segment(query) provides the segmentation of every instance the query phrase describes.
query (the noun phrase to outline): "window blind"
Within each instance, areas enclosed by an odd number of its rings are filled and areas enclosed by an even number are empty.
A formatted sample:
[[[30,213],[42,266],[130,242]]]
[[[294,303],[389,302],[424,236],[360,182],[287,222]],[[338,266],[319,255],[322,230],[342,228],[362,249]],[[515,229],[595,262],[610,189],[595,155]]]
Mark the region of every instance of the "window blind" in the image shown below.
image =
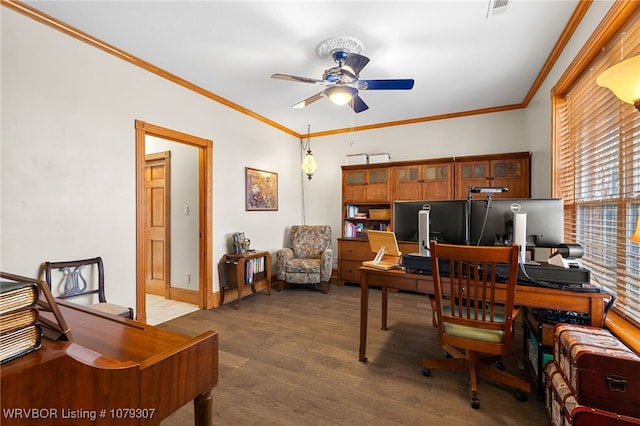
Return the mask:
[[[563,198],[565,205],[565,241],[580,243],[584,249],[583,264],[591,271],[592,279],[617,296],[613,310],[640,327],[640,244],[629,241],[629,236],[634,232],[640,212],[640,113],[634,107],[617,99],[610,90],[598,86],[595,81],[601,72],[624,59],[640,54],[640,20],[636,12],[614,38],[571,85],[567,92],[554,98],[553,106],[554,120],[554,196]]]

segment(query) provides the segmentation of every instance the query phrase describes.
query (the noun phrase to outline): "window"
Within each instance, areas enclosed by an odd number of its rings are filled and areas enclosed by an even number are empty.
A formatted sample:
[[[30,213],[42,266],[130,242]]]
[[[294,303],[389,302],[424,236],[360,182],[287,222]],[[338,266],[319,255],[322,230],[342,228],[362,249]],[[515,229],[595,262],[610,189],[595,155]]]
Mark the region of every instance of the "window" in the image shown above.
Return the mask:
[[[554,196],[563,198],[565,203],[565,241],[581,243],[585,251],[583,261],[592,274],[593,279],[617,297],[614,311],[640,327],[640,244],[631,242],[628,237],[634,232],[640,212],[640,113],[631,105],[621,102],[607,89],[598,86],[595,82],[598,75],[610,66],[632,56],[640,54],[640,21],[638,12],[634,12],[621,28],[581,72],[568,74],[576,75],[570,83],[563,82],[566,90],[554,92],[553,101],[554,127],[554,170],[553,187]],[[592,51],[599,46],[591,46]]]

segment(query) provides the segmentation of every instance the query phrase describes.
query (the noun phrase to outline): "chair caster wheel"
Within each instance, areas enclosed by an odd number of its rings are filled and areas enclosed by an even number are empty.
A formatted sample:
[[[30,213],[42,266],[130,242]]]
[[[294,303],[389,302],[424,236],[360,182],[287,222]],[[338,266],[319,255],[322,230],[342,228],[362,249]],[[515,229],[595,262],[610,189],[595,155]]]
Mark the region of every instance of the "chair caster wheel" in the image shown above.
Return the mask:
[[[431,375],[431,370],[428,368],[424,368],[422,372],[423,376],[428,377]]]
[[[470,401],[471,408],[475,409],[479,409],[480,405],[480,403],[478,399],[476,398],[471,398]]]
[[[503,371],[507,368],[506,367],[503,361],[497,361],[496,363],[496,367],[500,370]]]
[[[526,392],[519,390],[517,392],[516,390],[515,396],[517,400],[522,402],[527,401],[528,397]]]

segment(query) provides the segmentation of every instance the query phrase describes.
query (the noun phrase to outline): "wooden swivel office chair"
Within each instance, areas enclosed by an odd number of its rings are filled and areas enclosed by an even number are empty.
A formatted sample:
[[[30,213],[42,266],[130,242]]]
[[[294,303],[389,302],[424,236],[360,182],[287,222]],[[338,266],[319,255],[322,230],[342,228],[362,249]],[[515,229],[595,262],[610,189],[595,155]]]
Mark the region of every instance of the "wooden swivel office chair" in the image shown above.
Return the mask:
[[[524,402],[530,390],[530,383],[506,372],[502,360],[509,358],[514,329],[513,323],[518,311],[514,306],[518,268],[518,246],[505,247],[459,246],[431,242],[430,249],[433,273],[436,313],[439,343],[449,357],[436,359],[423,358],[423,375],[429,377],[433,368],[469,372],[471,388],[471,408],[479,408],[477,385],[478,375],[517,389],[516,397]],[[493,355],[487,358],[480,358],[480,354]],[[496,283],[496,275],[505,283]],[[497,274],[491,272],[498,270]]]
[[[127,318],[133,319],[133,310],[134,309],[106,302],[104,279],[104,267],[101,257],[80,260],[55,262],[44,262],[45,279],[55,297],[62,299],[74,298],[83,299],[83,303],[94,309],[110,314]],[[94,303],[96,295],[99,303]]]

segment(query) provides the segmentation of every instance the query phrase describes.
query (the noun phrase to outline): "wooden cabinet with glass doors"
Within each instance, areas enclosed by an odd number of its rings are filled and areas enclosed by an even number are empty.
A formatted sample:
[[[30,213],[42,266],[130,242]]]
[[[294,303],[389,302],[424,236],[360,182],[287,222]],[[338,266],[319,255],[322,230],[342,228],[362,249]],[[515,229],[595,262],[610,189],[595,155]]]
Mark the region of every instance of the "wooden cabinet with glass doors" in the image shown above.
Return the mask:
[[[509,191],[503,194],[491,194],[496,198],[530,198],[530,164],[531,154],[527,152],[511,153],[449,158],[428,159],[361,165],[342,165],[342,213],[343,225],[342,236],[338,241],[338,265],[339,283],[350,282],[359,282],[358,268],[362,262],[372,258],[366,235],[368,229],[384,230],[393,228],[393,201],[407,201],[468,199],[468,186],[508,187]],[[398,241],[402,252],[417,252],[417,244],[405,241]],[[484,198],[487,194],[478,194]]]
[[[409,162],[397,163],[392,167],[393,177],[394,201],[444,200],[448,200],[453,198],[454,190],[454,183],[453,179],[454,171],[454,158],[443,158],[430,161]]]
[[[343,166],[343,176],[342,193],[343,203],[350,203],[354,204],[361,203],[390,203],[391,199],[390,170],[388,166],[358,165],[360,166]]]
[[[468,190],[469,186],[492,187],[507,187],[508,192],[492,194],[493,198],[530,198],[530,164],[531,154],[527,152],[514,153],[456,158],[455,185],[455,199],[464,199],[468,198]],[[487,194],[478,194],[477,197],[485,197]]]

